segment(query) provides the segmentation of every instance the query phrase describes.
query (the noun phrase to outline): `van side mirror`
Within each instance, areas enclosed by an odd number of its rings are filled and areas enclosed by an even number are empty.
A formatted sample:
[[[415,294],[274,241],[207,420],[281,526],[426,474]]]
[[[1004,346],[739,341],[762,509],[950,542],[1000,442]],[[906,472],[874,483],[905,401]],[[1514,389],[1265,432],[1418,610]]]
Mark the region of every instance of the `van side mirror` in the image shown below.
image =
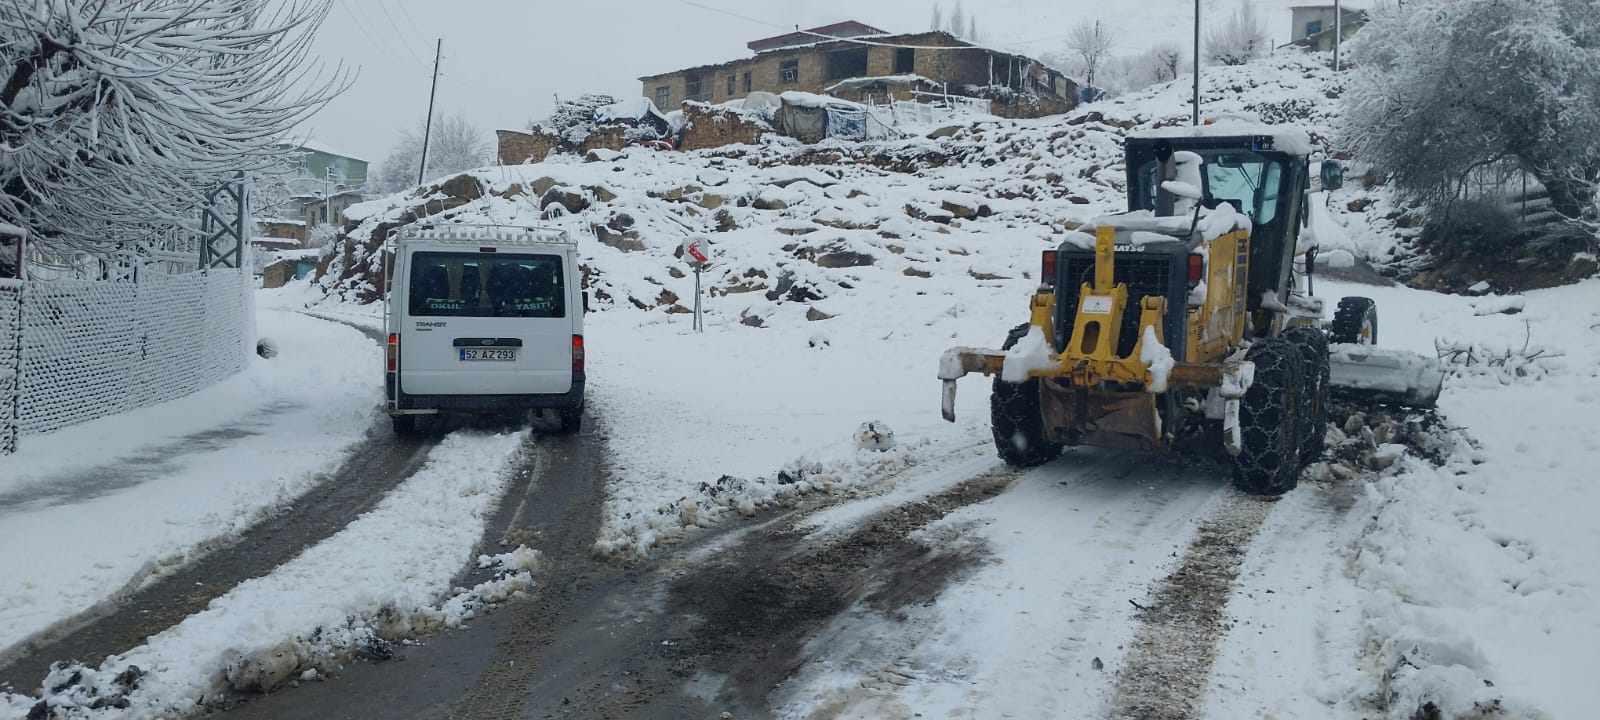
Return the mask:
[[[1339,190],[1342,186],[1343,178],[1343,167],[1335,160],[1323,160],[1320,165],[1320,180],[1323,191]]]
[[[590,312],[590,297],[588,291],[584,291],[582,294],[582,300],[583,312],[586,313]]]

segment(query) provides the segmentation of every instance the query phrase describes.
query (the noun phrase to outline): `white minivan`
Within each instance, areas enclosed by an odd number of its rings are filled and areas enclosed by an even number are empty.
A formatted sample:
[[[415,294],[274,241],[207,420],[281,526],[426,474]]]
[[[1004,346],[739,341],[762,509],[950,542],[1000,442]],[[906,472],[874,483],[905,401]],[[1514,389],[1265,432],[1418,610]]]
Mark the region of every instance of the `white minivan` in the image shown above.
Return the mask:
[[[386,349],[386,409],[398,434],[415,434],[419,416],[447,414],[483,415],[555,411],[562,433],[579,430],[584,402],[583,318],[587,297],[582,291],[576,244],[564,230],[540,227],[456,225],[425,229],[405,228],[393,231],[386,245],[385,303]]]

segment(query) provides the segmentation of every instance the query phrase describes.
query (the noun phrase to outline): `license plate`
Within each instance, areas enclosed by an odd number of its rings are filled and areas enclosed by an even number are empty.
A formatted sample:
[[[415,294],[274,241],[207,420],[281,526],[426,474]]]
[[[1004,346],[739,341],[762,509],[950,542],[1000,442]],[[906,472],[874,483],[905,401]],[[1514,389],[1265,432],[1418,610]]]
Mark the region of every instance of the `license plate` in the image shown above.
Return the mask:
[[[465,361],[514,361],[516,357],[516,349],[496,349],[460,348],[460,360]]]
[[[1082,311],[1085,314],[1105,315],[1110,313],[1112,309],[1112,297],[1108,296],[1087,296],[1083,302]]]

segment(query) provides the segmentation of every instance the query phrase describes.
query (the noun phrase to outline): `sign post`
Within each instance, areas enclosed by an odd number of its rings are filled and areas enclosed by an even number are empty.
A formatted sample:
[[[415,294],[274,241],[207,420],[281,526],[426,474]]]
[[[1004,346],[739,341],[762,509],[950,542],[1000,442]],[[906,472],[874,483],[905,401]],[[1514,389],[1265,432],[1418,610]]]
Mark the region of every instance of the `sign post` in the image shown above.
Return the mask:
[[[710,248],[709,238],[702,236],[694,236],[687,239],[682,247],[682,254],[693,270],[695,278],[695,288],[693,328],[695,332],[703,332],[702,288],[701,279],[701,274],[704,268],[709,264]]]

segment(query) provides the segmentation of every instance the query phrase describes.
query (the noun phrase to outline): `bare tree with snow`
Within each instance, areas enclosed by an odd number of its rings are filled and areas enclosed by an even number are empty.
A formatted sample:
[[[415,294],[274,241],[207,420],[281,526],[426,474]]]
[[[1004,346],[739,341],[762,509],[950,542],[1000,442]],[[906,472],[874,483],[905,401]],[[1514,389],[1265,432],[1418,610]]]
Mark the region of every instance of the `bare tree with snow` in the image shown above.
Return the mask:
[[[480,167],[490,164],[492,152],[487,135],[467,119],[463,113],[458,112],[437,122],[428,138],[429,144],[426,177],[434,177]],[[379,167],[375,187],[382,194],[394,193],[415,187],[421,158],[424,129],[420,122],[415,129],[407,131]]]
[[[1405,194],[1444,210],[1460,193],[1461,184],[1474,168],[1507,161],[1515,163],[1545,186],[1555,210],[1571,219],[1595,212],[1596,185],[1600,175],[1600,6],[1591,0],[1555,0],[1512,4],[1496,0],[1461,0],[1457,2],[1414,2],[1374,9],[1367,24],[1348,45],[1355,70],[1346,85],[1346,143]]]
[[[1164,82],[1177,79],[1180,68],[1189,54],[1181,45],[1171,42],[1159,43],[1148,50],[1146,62],[1153,77],[1153,82]]]
[[[940,3],[935,3],[933,7],[930,26],[930,30],[937,31],[943,29],[942,9]]]
[[[964,29],[965,23],[965,16],[961,5],[960,0],[956,1],[949,17],[948,32],[951,34],[959,37]]]
[[[32,245],[44,253],[106,255],[124,244],[110,228],[192,227],[206,191],[238,172],[252,172],[271,164],[283,151],[277,141],[346,86],[342,73],[321,80],[319,69],[306,63],[312,37],[332,6],[329,0],[92,0],[70,1],[0,2],[0,221],[27,228]]]
[[[1076,59],[1084,74],[1084,83],[1088,86],[1095,86],[1095,77],[1098,70],[1103,66],[1114,43],[1112,36],[1108,28],[1098,19],[1091,23],[1086,21],[1075,26],[1069,33],[1067,41],[1067,48]]]
[[[1224,22],[1211,28],[1206,34],[1205,51],[1208,59],[1214,63],[1224,65],[1241,65],[1265,54],[1271,49],[1270,35],[1260,23],[1250,0],[1241,0],[1238,9]]]

